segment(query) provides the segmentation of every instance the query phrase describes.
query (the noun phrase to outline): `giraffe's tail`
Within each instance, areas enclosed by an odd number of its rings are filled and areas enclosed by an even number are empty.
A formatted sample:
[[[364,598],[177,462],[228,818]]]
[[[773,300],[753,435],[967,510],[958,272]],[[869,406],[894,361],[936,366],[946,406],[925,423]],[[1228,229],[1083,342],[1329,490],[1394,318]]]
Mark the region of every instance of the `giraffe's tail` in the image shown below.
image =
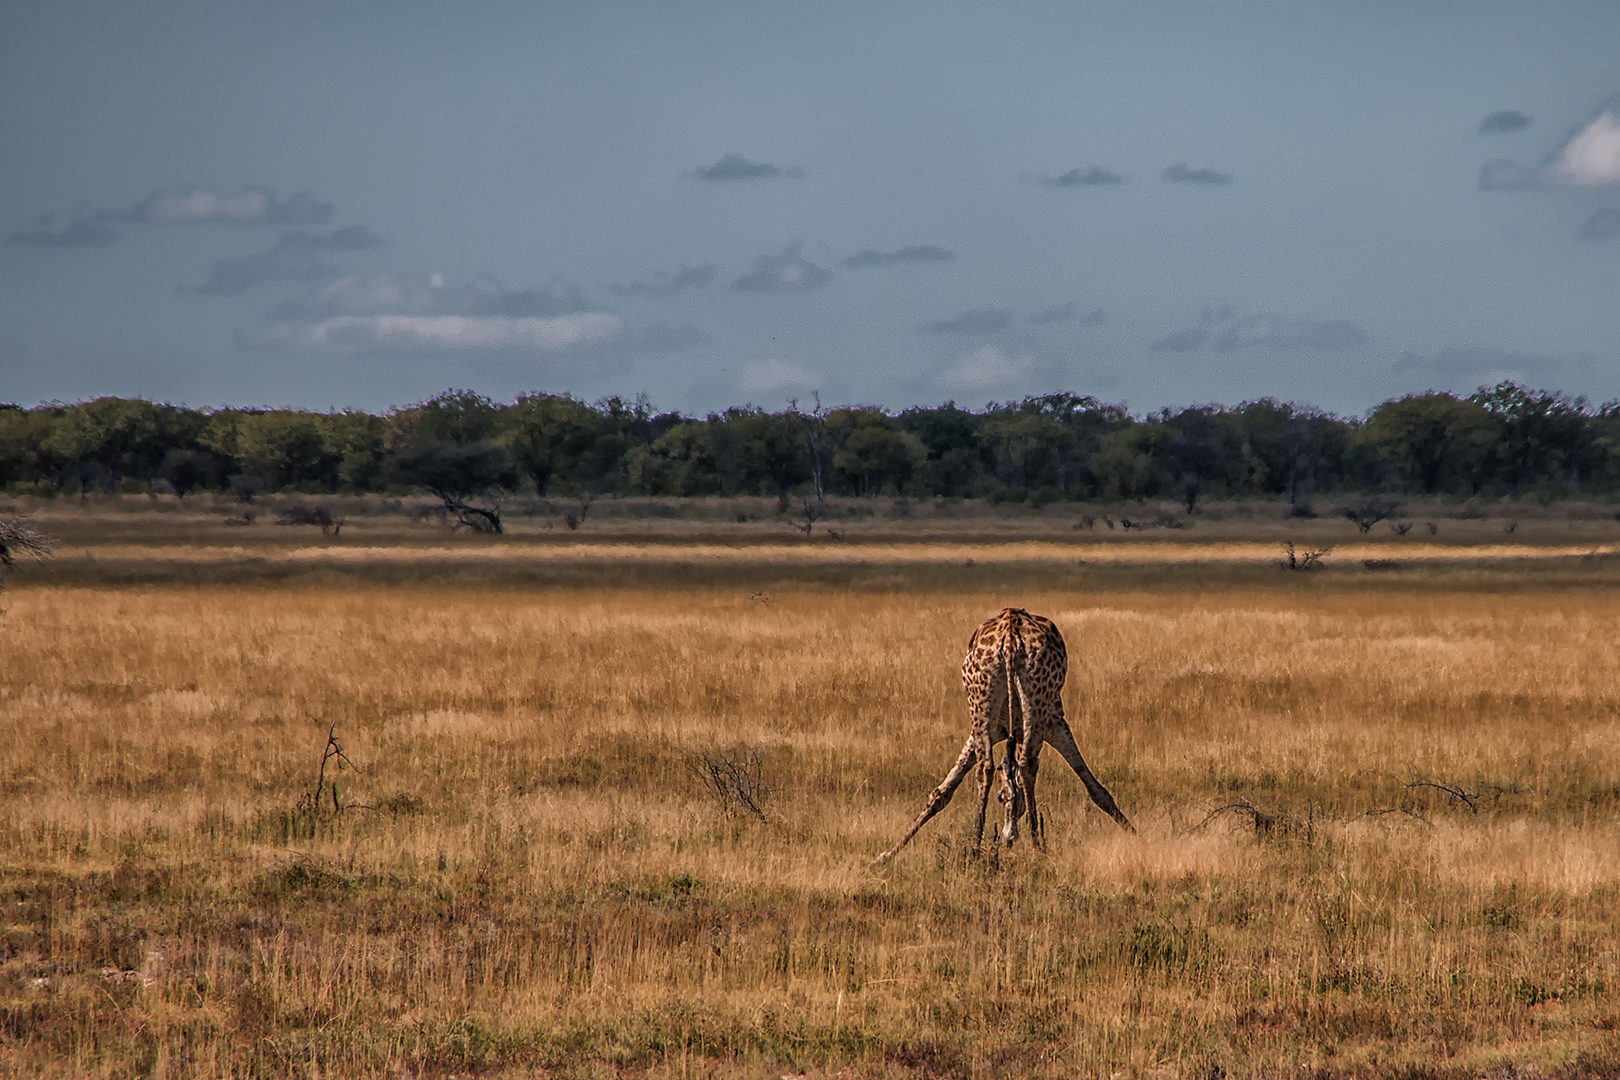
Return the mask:
[[[1029,720],[1023,716],[1021,696],[1018,689],[1025,661],[1023,635],[1017,632],[1022,627],[1015,627],[1013,633],[1008,634],[1003,644],[1001,657],[1006,683],[1007,705],[1007,739],[1000,769],[1002,780],[1000,800],[1006,807],[1003,832],[1003,842],[1012,843],[1017,836],[1017,823],[1026,813],[1026,801],[1020,774],[1016,766],[1017,748],[1022,741],[1022,728]]]

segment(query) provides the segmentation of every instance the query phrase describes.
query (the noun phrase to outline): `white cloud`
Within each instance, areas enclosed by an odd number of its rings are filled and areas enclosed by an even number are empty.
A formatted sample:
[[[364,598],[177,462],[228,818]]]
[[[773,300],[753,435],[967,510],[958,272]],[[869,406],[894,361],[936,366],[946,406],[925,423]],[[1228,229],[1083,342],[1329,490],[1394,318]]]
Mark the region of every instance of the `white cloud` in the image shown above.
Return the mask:
[[[1484,190],[1526,190],[1620,186],[1620,95],[1615,95],[1600,105],[1594,115],[1571,135],[1538,167],[1525,167],[1507,159],[1488,162],[1482,167],[1480,185]]]
[[[227,195],[199,186],[155,192],[128,210],[103,212],[106,219],[164,225],[179,225],[208,223],[304,225],[325,223],[333,214],[333,205],[319,202],[310,191],[296,193],[284,199],[278,199],[273,189],[266,187],[246,187],[236,195]]]
[[[449,285],[440,273],[422,277],[372,277],[346,276],[305,297],[282,306],[281,316],[314,320],[346,315],[400,314],[490,316],[552,316],[570,314],[588,309],[585,299],[577,288],[563,281],[546,288],[511,291],[489,281],[467,286]]]
[[[519,352],[556,353],[605,345],[620,339],[625,326],[618,314],[588,309],[579,290],[564,282],[542,290],[509,291],[494,284],[448,285],[441,274],[421,278],[351,276],[339,279],[307,296],[282,305],[275,323],[264,333],[246,344],[254,348],[351,354],[405,352]]]
[[[1620,121],[1613,111],[1605,111],[1578,133],[1566,146],[1559,162],[1559,167],[1571,186],[1586,187],[1620,185]]]
[[[1024,354],[1010,355],[996,346],[986,346],[973,352],[940,372],[937,380],[949,389],[959,391],[993,391],[1038,380],[1051,375],[1050,366]]]
[[[789,390],[818,390],[824,383],[823,377],[787,360],[773,358],[745,364],[740,382],[741,389],[748,394],[763,394]]]
[[[555,352],[604,344],[618,336],[624,327],[619,316],[602,312],[583,312],[561,316],[366,315],[335,316],[310,323],[279,323],[254,343],[257,347],[346,354],[402,352]]]
[[[803,292],[821,288],[831,280],[831,272],[801,256],[801,242],[789,243],[779,254],[756,256],[751,272],[735,280],[732,286],[734,290],[772,293]]]

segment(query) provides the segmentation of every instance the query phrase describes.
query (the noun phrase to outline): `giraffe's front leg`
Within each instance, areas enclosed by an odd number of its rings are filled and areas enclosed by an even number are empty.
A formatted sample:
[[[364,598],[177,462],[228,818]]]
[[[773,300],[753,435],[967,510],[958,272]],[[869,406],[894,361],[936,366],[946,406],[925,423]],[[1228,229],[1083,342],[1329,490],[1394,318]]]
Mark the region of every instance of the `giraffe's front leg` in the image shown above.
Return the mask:
[[[956,762],[944,780],[931,793],[923,809],[906,833],[889,849],[880,855],[876,861],[886,861],[898,853],[929,820],[947,805],[955,791],[965,777],[968,769],[973,766],[978,759],[976,738],[970,737],[964,746]]]
[[[1028,814],[1031,839],[1037,849],[1044,851],[1044,829],[1038,808],[1036,793],[1038,774],[1038,760],[1041,742],[1037,741],[1031,745],[1026,743],[1020,750],[1019,759],[1025,803]]]

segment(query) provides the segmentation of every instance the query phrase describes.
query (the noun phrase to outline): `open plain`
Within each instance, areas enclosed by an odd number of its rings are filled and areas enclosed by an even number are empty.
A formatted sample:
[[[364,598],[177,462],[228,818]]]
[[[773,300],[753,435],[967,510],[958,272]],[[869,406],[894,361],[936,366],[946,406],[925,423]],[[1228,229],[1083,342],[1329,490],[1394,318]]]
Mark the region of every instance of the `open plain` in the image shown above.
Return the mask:
[[[1134,534],[1062,518],[866,519],[801,537],[762,506],[750,522],[593,517],[577,531],[520,520],[503,537],[471,537],[403,517],[352,515],[340,534],[182,513],[47,506],[33,521],[63,542],[51,562],[10,576],[0,607],[0,1074],[57,1076],[1291,1076],[1620,1075],[1620,650],[1620,524],[1607,517],[1451,521],[1405,534],[1253,513]],[[1140,830],[1129,836],[1101,814],[1055,752],[1042,759],[1048,851],[967,852],[972,784],[891,865],[873,866],[955,759],[968,725],[956,671],[973,626],[1008,605],[1052,616],[1068,640],[1067,713],[1086,759]],[[1328,554],[1310,571],[1279,568],[1283,542]],[[718,767],[744,790],[706,785]]]

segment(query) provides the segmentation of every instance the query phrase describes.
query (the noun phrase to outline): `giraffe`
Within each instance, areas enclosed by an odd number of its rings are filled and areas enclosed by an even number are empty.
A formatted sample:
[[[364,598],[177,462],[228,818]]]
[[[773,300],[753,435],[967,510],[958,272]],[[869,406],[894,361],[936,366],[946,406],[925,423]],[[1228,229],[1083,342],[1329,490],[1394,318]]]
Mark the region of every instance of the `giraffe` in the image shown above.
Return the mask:
[[[1038,757],[1043,743],[1051,743],[1077,773],[1093,801],[1127,831],[1136,831],[1106,789],[1087,767],[1064,717],[1061,695],[1068,665],[1062,636],[1050,619],[1009,607],[974,630],[961,670],[962,686],[968,697],[971,726],[969,736],[953,768],[933,792],[909,830],[877,861],[889,861],[932,817],[945,807],[971,767],[977,766],[977,811],[973,835],[975,848],[982,842],[995,743],[1006,738],[1000,796],[1004,809],[1002,841],[1010,845],[1016,840],[1018,819],[1028,812],[1032,842],[1044,850],[1044,831],[1036,800]]]

